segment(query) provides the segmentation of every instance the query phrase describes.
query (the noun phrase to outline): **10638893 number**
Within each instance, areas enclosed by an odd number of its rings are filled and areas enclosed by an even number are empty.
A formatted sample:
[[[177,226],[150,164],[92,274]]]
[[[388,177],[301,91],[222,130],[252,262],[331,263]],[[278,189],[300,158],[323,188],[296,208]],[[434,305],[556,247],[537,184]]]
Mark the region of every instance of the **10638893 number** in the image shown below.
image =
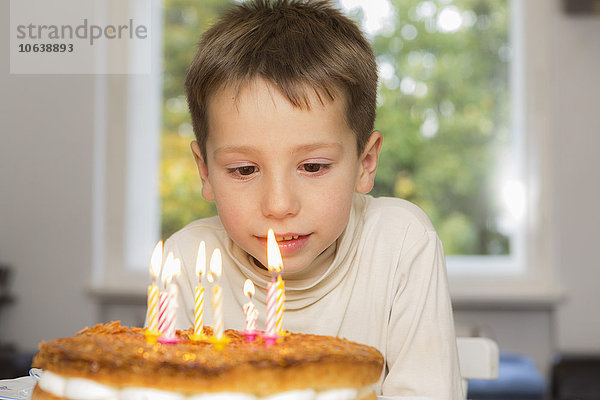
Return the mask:
[[[32,44],[27,43],[23,44],[18,44],[19,52],[24,53],[44,53],[42,52],[51,53],[56,53],[73,52],[74,48],[73,44],[50,44],[52,43]]]

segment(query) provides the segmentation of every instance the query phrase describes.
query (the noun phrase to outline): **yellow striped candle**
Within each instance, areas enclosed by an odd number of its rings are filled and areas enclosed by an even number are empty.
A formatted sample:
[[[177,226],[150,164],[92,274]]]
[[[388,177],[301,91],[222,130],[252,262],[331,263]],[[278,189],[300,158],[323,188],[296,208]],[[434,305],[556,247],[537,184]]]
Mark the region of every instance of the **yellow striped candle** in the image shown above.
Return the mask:
[[[158,303],[159,297],[158,286],[153,283],[148,288],[148,304],[147,313],[148,311],[147,320],[147,329],[151,331],[158,331]]]
[[[276,329],[278,334],[282,334],[284,332],[283,327],[283,315],[285,308],[285,293],[284,282],[279,273],[276,283],[277,291],[277,299],[276,322]]]
[[[223,293],[221,288],[218,284],[218,279],[220,278],[222,270],[222,262],[220,249],[216,248],[213,253],[210,262],[210,270],[207,276],[209,282],[214,283],[212,291],[213,324],[213,334],[219,341],[223,336],[224,331],[223,310]]]
[[[195,289],[194,325],[194,335],[201,335],[203,328],[204,302],[204,289],[201,282],[202,276],[206,270],[206,257],[205,242],[201,241],[197,254],[196,265],[196,273],[198,276],[198,285]]]
[[[267,288],[267,303],[266,326],[266,334],[272,336],[276,335],[278,327],[279,302],[281,301],[281,312],[283,312],[283,297],[279,295],[278,285],[275,276],[278,276],[282,266],[282,259],[280,251],[272,229],[269,228],[267,238],[267,264],[269,272],[271,272],[272,279]]]
[[[204,288],[200,286],[195,288],[195,308],[194,331],[194,335],[200,335],[203,330],[203,325],[204,303]]]
[[[147,327],[150,332],[158,332],[158,314],[159,292],[156,283],[157,278],[160,272],[163,250],[163,242],[159,240],[153,251],[151,259],[150,272],[152,279],[152,284],[148,287],[147,308]]]

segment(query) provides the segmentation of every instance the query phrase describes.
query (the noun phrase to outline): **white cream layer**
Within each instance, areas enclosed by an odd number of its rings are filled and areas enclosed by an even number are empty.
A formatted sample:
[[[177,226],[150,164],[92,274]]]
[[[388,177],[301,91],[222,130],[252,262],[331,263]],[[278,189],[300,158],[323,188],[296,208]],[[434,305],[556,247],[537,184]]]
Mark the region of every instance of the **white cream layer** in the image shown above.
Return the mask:
[[[186,396],[173,391],[165,391],[156,389],[132,387],[119,389],[84,378],[67,378],[49,371],[44,371],[38,383],[41,389],[57,397],[62,397],[72,400],[351,400],[364,397],[373,390],[372,387],[346,388],[317,392],[313,390],[297,390],[284,392],[260,398],[255,396],[243,393],[215,393]]]

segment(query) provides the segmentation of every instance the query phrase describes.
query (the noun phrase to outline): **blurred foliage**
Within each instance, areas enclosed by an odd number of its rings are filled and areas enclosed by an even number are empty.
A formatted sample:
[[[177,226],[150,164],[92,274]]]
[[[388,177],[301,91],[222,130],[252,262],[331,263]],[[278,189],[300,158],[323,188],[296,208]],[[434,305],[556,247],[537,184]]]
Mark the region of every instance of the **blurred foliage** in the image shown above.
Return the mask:
[[[375,36],[373,42],[381,70],[380,98],[376,126],[384,135],[384,144],[373,195],[392,195],[410,200],[423,208],[432,220],[442,239],[447,254],[506,254],[509,250],[508,238],[499,232],[497,225],[499,210],[493,185],[501,157],[510,140],[509,70],[508,9],[506,1],[490,0],[420,1],[394,0],[395,15],[393,34],[385,33]],[[452,25],[452,17],[459,17],[463,22],[457,30],[444,30],[443,16],[450,19],[446,24]]]
[[[162,205],[161,237],[166,238],[193,220],[217,214],[215,205],[204,200],[201,194],[201,183],[189,144],[194,138],[184,90],[185,75],[197,49],[197,43],[202,32],[208,28],[210,24],[227,6],[229,2],[222,0],[204,0],[200,1],[184,0],[164,0],[163,5],[164,28],[163,45],[164,64],[163,79],[163,121],[161,145],[161,182],[160,193]]]
[[[167,237],[190,222],[198,218],[216,214],[215,204],[204,201],[201,194],[202,186],[196,167],[189,144],[190,140],[173,133],[164,133],[161,140],[162,153],[160,195],[162,202],[162,237]]]
[[[423,208],[432,220],[444,244],[446,254],[508,254],[509,238],[497,228],[500,212],[493,186],[499,165],[510,141],[510,109],[509,84],[510,48],[508,40],[509,12],[506,0],[390,0],[395,12],[390,29],[384,29],[372,38],[380,69],[380,87],[376,126],[385,136],[373,195],[402,197]],[[193,134],[184,95],[183,83],[187,68],[195,53],[198,37],[229,2],[223,0],[165,0],[163,117],[162,164],[162,236],[166,237],[192,220],[215,214],[215,207],[201,199],[201,185],[189,147]],[[349,14],[360,22],[363,14],[360,10]],[[461,25],[451,27],[458,17]]]

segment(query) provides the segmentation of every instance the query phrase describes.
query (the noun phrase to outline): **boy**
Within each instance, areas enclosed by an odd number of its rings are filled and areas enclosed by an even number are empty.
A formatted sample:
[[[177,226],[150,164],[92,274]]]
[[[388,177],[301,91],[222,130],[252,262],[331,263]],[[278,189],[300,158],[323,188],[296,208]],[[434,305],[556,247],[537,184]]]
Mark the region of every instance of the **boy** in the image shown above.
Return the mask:
[[[250,278],[256,286],[255,302],[260,313],[258,327],[265,327],[266,286],[270,279],[266,266],[266,237],[269,227],[274,230],[283,258],[286,293],[284,329],[339,336],[374,346],[384,354],[386,367],[377,392],[384,395],[458,399],[462,398],[450,301],[448,293],[442,246],[429,220],[419,208],[403,200],[386,198],[376,199],[364,194],[372,189],[383,135],[373,129],[376,103],[377,69],[372,49],[355,24],[326,2],[304,2],[293,0],[258,0],[236,5],[202,36],[197,54],[187,74],[186,88],[196,139],[191,145],[203,185],[202,194],[208,201],[215,201],[219,216],[195,221],[173,235],[164,246],[184,263],[179,281],[182,308],[179,313],[178,328],[193,326],[193,289],[198,283],[194,265],[199,242],[205,240],[209,255],[217,246],[223,252],[223,274],[218,283],[223,287],[225,328],[244,329],[242,305],[248,301],[243,292],[245,278]],[[210,307],[204,315],[210,324]]]

